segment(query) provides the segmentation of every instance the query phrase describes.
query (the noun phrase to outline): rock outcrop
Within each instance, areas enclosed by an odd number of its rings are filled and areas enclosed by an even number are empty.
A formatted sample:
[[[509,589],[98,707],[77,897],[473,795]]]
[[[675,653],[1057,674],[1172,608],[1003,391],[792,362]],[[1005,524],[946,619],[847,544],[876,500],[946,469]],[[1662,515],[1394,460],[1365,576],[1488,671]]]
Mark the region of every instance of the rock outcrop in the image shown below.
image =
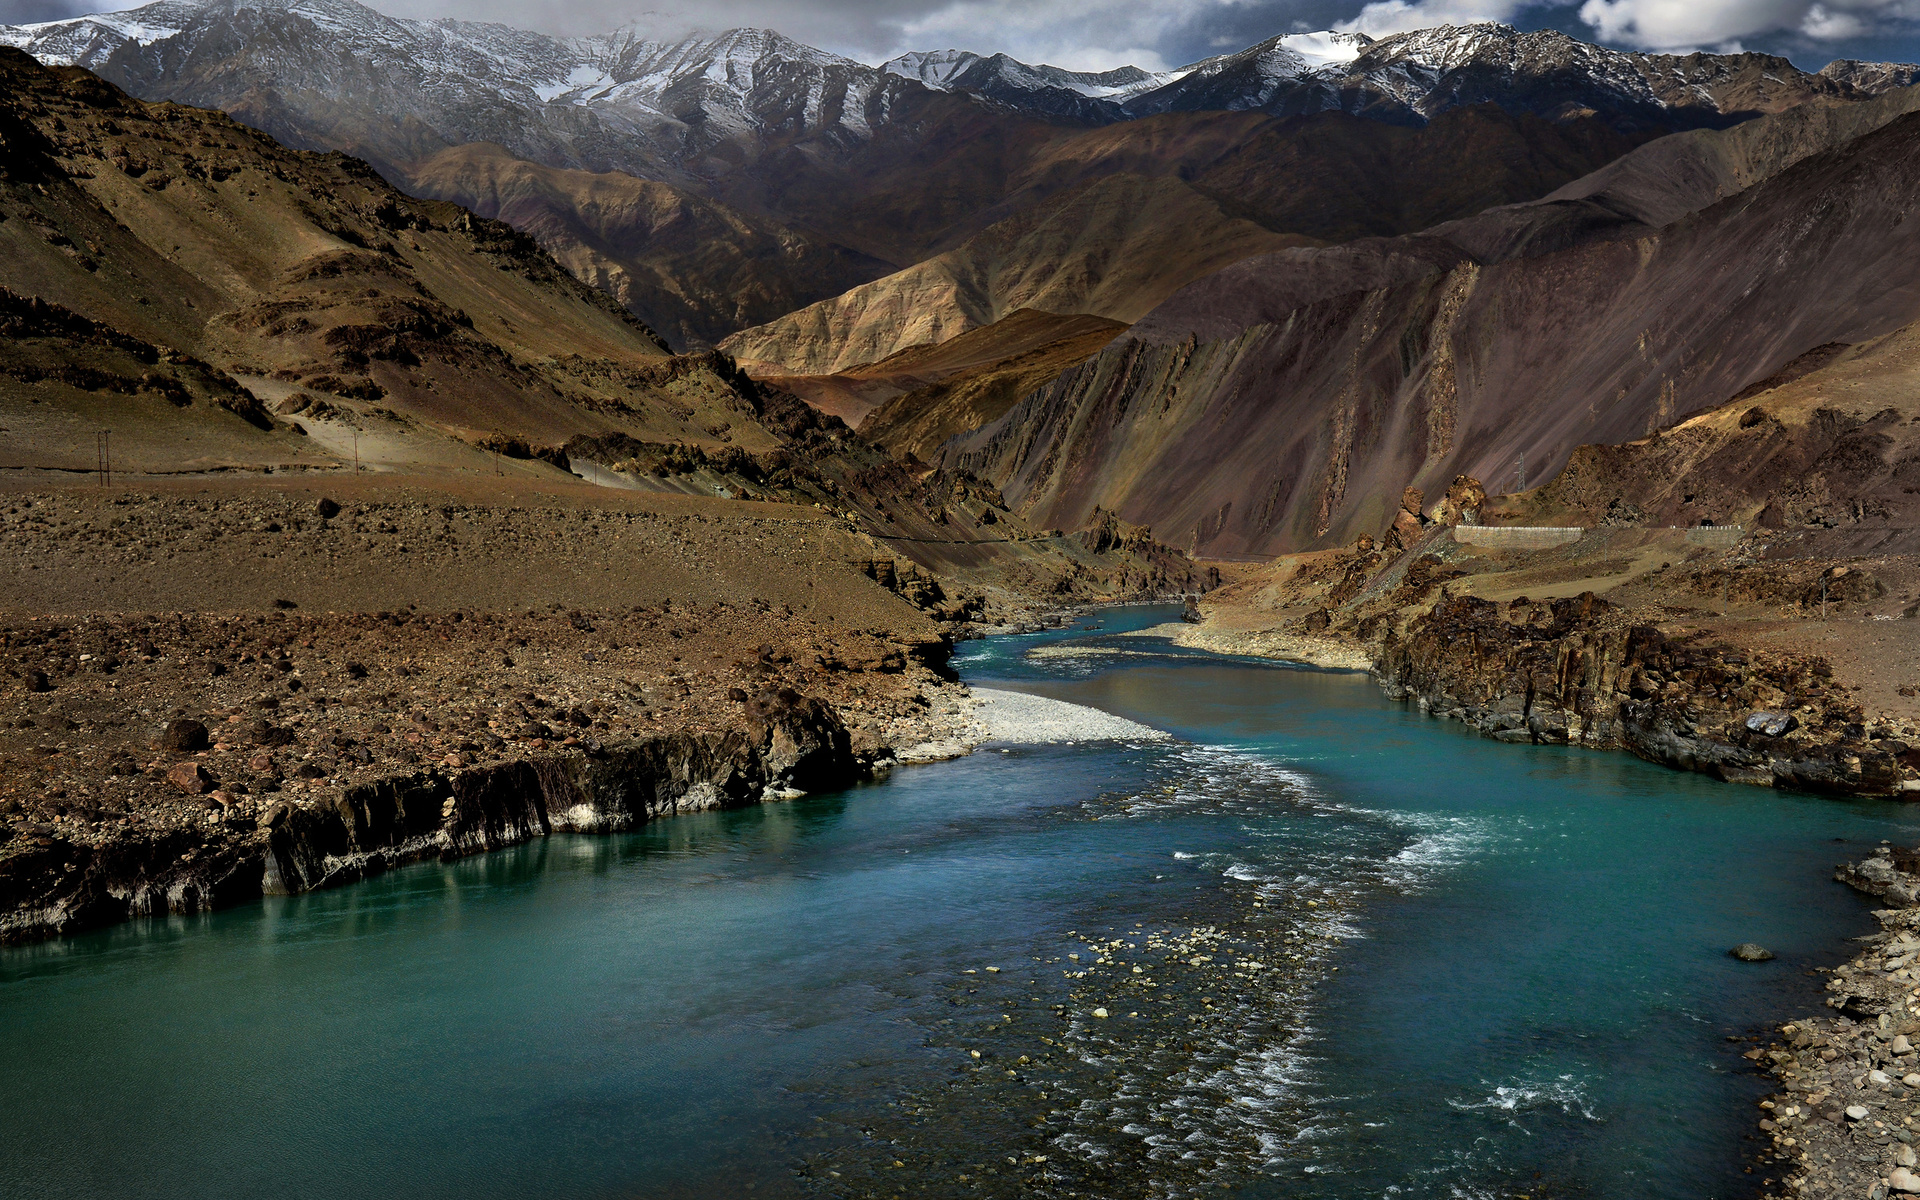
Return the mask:
[[[226,821],[211,839],[178,830],[151,836],[134,830],[93,845],[59,836],[37,836],[31,846],[0,856],[0,942],[74,933],[136,916],[209,911],[271,894],[291,894],[348,883],[422,857],[450,858],[492,850],[556,832],[610,833],[630,830],[662,816],[753,803],[850,785],[868,772],[872,763],[853,754],[849,732],[829,705],[785,691],[767,693],[751,703],[747,724],[720,734],[682,732],[603,745],[590,740],[572,749],[457,770],[427,769],[356,784],[324,799],[274,802],[253,819]]]
[[[1847,795],[1920,794],[1920,750],[1863,723],[1858,705],[1823,687],[1830,673],[1822,659],[1752,654],[1728,646],[1675,640],[1654,626],[1627,621],[1605,601],[1588,593],[1576,598],[1503,605],[1471,597],[1443,598],[1402,637],[1387,633],[1375,669],[1389,696],[1413,700],[1424,712],[1463,721],[1500,740],[1628,750],[1650,761],[1735,782]],[[1807,716],[1788,722],[1749,719],[1804,705]]]

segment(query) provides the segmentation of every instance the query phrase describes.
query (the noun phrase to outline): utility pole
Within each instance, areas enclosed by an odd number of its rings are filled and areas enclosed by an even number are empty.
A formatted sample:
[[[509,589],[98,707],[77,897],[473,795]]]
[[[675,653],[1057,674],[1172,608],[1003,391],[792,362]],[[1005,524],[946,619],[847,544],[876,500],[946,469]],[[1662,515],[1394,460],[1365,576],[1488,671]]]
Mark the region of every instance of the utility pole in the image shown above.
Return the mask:
[[[1826,620],[1827,616],[1827,597],[1828,581],[1827,576],[1823,573],[1821,580],[1821,598],[1822,620]]]
[[[96,431],[96,468],[101,488],[111,487],[110,445],[110,430]]]
[[[1517,459],[1517,468],[1516,493],[1525,491],[1525,457],[1523,452]]]
[[[358,448],[358,430],[356,425],[353,430],[354,457],[356,474],[361,471],[360,458]]]

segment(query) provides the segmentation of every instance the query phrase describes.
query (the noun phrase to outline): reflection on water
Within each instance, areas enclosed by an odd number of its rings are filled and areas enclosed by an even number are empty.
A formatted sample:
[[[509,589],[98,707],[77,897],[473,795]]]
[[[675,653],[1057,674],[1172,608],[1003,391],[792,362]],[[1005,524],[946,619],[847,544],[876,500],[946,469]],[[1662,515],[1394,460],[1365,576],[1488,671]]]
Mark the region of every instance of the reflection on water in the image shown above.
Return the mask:
[[[1840,958],[1842,938],[1865,929],[1862,905],[1823,876],[1856,843],[1914,836],[1899,808],[1731,788],[1609,754],[1488,743],[1384,702],[1365,678],[1200,658],[1153,640],[1109,635],[1169,618],[1169,609],[1108,613],[1106,627],[966,644],[958,658],[968,677],[1100,707],[1177,733],[1176,744],[1018,748],[924,768],[837,796],[666,820],[630,836],[555,838],[452,864],[422,863],[352,887],[0,952],[1,1196],[292,1196],[1136,1195],[1705,1197],[1746,1195],[1738,1148],[1762,1085],[1723,1039],[1818,1000],[1807,966]],[[1723,949],[1751,939],[1780,953],[1774,964],[1736,964]]]

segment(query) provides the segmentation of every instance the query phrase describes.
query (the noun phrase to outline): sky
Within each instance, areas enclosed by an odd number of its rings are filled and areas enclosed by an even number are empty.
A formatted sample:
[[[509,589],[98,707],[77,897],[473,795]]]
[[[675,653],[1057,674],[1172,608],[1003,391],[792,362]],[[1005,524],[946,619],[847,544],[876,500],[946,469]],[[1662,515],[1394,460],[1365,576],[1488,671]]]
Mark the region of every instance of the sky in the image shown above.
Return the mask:
[[[1130,63],[1152,71],[1243,48],[1278,33],[1333,28],[1379,34],[1473,20],[1499,20],[1524,28],[1557,28],[1582,39],[1625,49],[1668,51],[1748,49],[1781,54],[1810,70],[1839,57],[1920,62],[1920,0],[1050,0],[373,0],[371,6],[395,16],[489,20],[559,34],[594,33],[631,22],[665,32],[746,25],[774,28],[798,40],[872,63],[907,50],[962,49],[1078,69],[1102,69]],[[133,6],[124,0],[0,0],[0,24],[44,20]]]

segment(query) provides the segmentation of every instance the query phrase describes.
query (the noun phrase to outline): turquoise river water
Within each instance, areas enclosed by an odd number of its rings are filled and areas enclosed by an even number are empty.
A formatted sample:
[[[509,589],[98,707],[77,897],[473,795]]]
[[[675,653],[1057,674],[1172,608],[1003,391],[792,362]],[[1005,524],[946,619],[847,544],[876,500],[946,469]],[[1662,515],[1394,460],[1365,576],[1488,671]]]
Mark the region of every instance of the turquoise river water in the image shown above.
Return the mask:
[[[664,821],[631,836],[561,837],[451,864],[423,863],[343,889],[0,952],[0,1196],[37,1198],[954,1196],[1557,1197],[1699,1200],[1752,1195],[1753,1102],[1767,1089],[1731,1042],[1821,1002],[1813,966],[1841,961],[1869,906],[1830,880],[1832,864],[1881,839],[1913,841],[1918,821],[1898,806],[1730,787],[1607,753],[1494,744],[1385,700],[1368,678],[1187,654],[1151,637],[1116,636],[1169,618],[1169,609],[1116,609],[1071,630],[964,644],[955,664],[967,680],[1091,705],[1173,733],[1174,741],[994,748],[832,796]],[[1774,963],[1737,964],[1725,948],[1752,939],[1779,952]]]

